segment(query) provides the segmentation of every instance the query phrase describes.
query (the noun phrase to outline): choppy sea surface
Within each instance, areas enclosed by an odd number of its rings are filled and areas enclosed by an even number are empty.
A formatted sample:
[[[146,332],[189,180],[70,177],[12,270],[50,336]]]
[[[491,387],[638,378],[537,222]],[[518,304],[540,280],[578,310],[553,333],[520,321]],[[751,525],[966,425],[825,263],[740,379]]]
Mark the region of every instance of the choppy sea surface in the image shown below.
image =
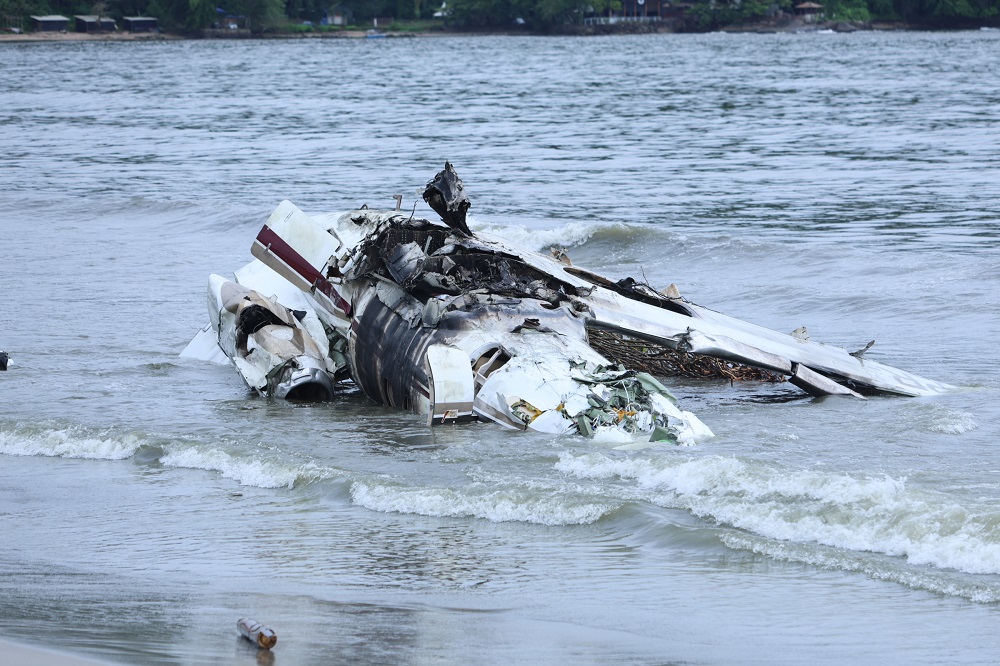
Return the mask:
[[[0,346],[13,360],[0,377],[0,636],[128,664],[887,663],[996,663],[1000,645],[1000,32],[957,33],[670,35],[603,38],[452,37],[435,39],[123,43],[0,44]],[[581,438],[512,433],[489,424],[427,429],[420,418],[374,405],[358,391],[342,390],[330,405],[292,405],[252,396],[234,370],[178,357],[206,317],[207,274],[230,273],[250,260],[251,240],[272,208],[285,197],[311,213],[390,204],[400,192],[407,208],[446,159],[454,162],[473,200],[473,224],[535,249],[566,247],[575,263],[610,276],[643,278],[708,307],[786,332],[806,324],[813,339],[856,349],[875,339],[868,356],[958,387],[934,398],[811,399],[789,386],[669,381],[673,390],[718,436],[693,448],[662,445],[626,450]],[[272,654],[260,655],[234,631],[243,615],[272,626],[280,639]]]

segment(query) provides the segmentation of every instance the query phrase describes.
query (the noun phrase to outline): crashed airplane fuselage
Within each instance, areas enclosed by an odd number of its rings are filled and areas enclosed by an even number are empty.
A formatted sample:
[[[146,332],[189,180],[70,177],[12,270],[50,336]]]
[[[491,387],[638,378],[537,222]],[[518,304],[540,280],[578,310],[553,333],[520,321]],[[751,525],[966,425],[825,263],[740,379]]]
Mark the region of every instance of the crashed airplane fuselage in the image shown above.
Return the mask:
[[[912,396],[940,393],[950,387],[829,346],[776,332],[702,308],[673,293],[666,295],[628,278],[616,282],[548,256],[519,249],[485,233],[472,234],[464,221],[469,199],[449,163],[428,185],[423,196],[445,223],[415,218],[398,210],[357,210],[337,215],[308,216],[286,200],[279,205],[259,233],[251,250],[257,260],[238,272],[222,298],[224,278],[211,277],[209,305],[213,323],[201,333],[214,341],[192,341],[189,354],[207,357],[213,342],[231,359],[251,386],[274,397],[307,396],[310,383],[323,384],[312,392],[322,398],[328,379],[349,375],[368,396],[380,403],[424,414],[432,424],[481,419],[520,429],[629,438],[638,435],[686,443],[712,434],[695,416],[680,409],[667,389],[649,374],[623,368],[590,345],[590,330],[603,329],[686,354],[722,359],[778,374],[812,395],[885,393]],[[277,352],[256,341],[253,321],[239,325],[240,299],[259,304],[270,302],[282,317],[257,317],[265,326],[290,328],[277,333],[290,340],[299,332],[313,339],[314,345],[285,346]]]

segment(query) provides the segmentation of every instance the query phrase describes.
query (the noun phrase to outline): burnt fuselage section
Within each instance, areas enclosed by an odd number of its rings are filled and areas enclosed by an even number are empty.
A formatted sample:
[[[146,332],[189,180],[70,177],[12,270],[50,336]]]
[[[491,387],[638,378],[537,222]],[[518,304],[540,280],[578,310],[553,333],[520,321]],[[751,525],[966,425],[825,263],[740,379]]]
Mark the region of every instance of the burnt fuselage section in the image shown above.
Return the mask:
[[[443,221],[422,220],[395,210],[357,210],[337,215],[309,216],[287,201],[277,206],[250,250],[259,259],[236,273],[241,287],[276,296],[270,310],[249,308],[227,328],[217,325],[238,302],[210,292],[219,346],[257,389],[278,396],[277,387],[306,381],[305,371],[340,378],[348,374],[366,394],[379,403],[426,415],[430,424],[483,418],[510,427],[556,433],[575,432],[616,437],[647,433],[654,439],[690,442],[712,434],[694,415],[680,409],[667,389],[649,374],[619,364],[677,354],[683,365],[701,357],[714,360],[720,377],[787,380],[812,395],[883,393],[917,396],[944,392],[951,387],[809,339],[802,329],[789,336],[723,315],[682,298],[674,285],[662,292],[629,277],[615,281],[571,264],[563,251],[550,256],[517,248],[487,233],[472,234],[465,219],[470,203],[453,167],[449,163],[425,189],[424,197]],[[315,345],[297,344],[306,335]],[[677,366],[673,360],[656,368]],[[280,374],[294,368],[298,374]]]
[[[354,379],[365,393],[383,404],[411,410],[433,400],[431,370],[426,360],[428,348],[435,345],[454,346],[473,338],[478,355],[468,361],[474,365],[480,360],[480,381],[500,367],[481,360],[503,347],[520,347],[528,332],[568,336],[581,346],[587,343],[578,295],[590,293],[591,288],[570,284],[525,263],[522,259],[430,221],[396,216],[380,222],[346,260],[345,270],[331,273],[354,293],[349,349]],[[353,215],[351,222],[363,227],[373,222],[367,214]],[[473,398],[480,387],[474,385]]]

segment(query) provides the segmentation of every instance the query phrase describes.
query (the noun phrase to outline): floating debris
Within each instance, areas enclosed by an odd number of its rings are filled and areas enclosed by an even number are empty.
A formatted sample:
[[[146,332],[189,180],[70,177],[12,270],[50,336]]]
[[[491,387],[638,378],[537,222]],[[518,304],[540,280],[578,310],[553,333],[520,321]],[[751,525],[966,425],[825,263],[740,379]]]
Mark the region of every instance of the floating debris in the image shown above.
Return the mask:
[[[242,636],[262,649],[269,650],[274,647],[277,641],[277,637],[273,630],[262,625],[258,622],[249,618],[242,618],[237,621],[236,625],[239,632]]]

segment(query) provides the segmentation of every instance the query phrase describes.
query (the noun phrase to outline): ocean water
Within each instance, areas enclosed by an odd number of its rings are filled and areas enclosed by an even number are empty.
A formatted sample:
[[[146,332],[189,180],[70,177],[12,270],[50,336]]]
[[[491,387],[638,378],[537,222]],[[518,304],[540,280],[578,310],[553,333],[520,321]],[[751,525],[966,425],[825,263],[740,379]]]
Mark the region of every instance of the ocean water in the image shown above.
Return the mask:
[[[995,663],[1000,653],[1000,138],[1000,32],[742,35],[658,35],[604,38],[451,37],[384,40],[0,44],[0,284],[4,314],[0,343],[13,362],[0,376],[0,636],[127,664],[884,663]],[[233,369],[181,359],[178,354],[206,320],[206,276],[241,268],[260,224],[283,198],[313,213],[393,204],[392,194],[430,215],[417,193],[447,159],[457,166],[473,202],[473,225],[535,249],[565,247],[576,263],[611,277],[642,277],[714,309],[786,332],[806,324],[813,339],[856,349],[876,340],[868,356],[958,387],[934,398],[811,399],[790,386],[670,380],[671,388],[717,435],[699,446],[622,449],[581,438],[512,433],[485,424],[427,429],[420,418],[380,407],[346,386],[329,405],[290,405],[253,396]],[[272,653],[258,653],[234,631],[244,615],[272,627],[280,639]]]

